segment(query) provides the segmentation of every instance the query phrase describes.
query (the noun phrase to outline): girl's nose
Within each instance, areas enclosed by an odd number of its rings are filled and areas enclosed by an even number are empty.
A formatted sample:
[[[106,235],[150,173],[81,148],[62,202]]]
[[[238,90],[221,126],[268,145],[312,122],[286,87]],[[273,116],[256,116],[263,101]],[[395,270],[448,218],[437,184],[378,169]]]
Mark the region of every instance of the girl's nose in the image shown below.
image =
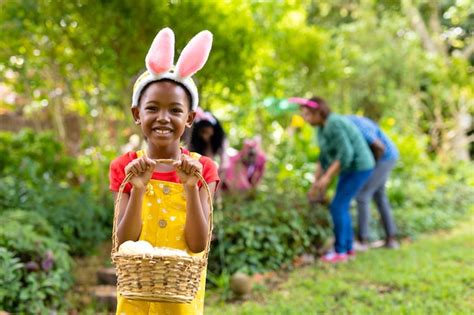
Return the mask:
[[[156,120],[156,121],[166,123],[170,121],[169,118],[168,114],[166,110],[160,110],[158,113]]]

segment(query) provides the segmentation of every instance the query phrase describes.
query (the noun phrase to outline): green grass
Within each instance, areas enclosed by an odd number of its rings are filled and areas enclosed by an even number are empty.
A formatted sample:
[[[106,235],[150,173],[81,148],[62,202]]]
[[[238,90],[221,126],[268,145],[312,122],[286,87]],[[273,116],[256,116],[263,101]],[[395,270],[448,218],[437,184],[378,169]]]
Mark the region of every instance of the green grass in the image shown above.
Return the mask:
[[[280,286],[278,290],[271,292],[263,292],[263,298],[260,302],[250,301],[241,304],[220,302],[214,305],[206,305],[206,314],[348,314],[474,314],[474,217],[449,233],[444,232],[420,237],[415,243],[405,243],[400,250],[392,251],[383,249],[375,250],[359,255],[355,261],[335,266],[318,263],[305,268],[294,270],[289,276],[289,280]]]

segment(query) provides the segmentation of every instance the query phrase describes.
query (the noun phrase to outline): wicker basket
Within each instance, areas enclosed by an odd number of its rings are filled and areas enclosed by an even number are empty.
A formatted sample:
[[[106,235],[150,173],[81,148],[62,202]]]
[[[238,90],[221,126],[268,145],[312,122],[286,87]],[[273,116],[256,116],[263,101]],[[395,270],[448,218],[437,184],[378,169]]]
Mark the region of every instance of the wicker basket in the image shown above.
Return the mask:
[[[125,185],[133,174],[127,174],[119,190],[115,205],[112,239],[113,243],[111,257],[116,269],[117,277],[117,289],[119,294],[127,299],[143,300],[157,302],[190,303],[195,297],[200,285],[202,271],[207,267],[207,263],[213,226],[212,221],[213,214],[212,200],[209,188],[202,176],[198,173],[200,179],[208,194],[210,210],[209,213],[209,221],[208,240],[203,257],[183,256],[165,256],[153,254],[126,254],[118,252],[117,225],[117,221],[119,210],[119,206]],[[172,163],[174,160],[156,160],[157,162],[166,163]]]

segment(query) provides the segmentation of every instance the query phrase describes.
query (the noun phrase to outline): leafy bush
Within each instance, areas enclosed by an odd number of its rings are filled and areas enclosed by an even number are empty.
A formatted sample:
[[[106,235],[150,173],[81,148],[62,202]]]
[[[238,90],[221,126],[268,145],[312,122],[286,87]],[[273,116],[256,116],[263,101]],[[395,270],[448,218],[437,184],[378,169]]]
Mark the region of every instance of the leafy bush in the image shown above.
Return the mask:
[[[55,235],[63,242],[69,244],[71,254],[82,255],[91,251],[98,242],[107,238],[109,234],[113,214],[111,210],[110,201],[99,200],[92,192],[93,188],[86,182],[82,184],[77,181],[82,175],[76,162],[65,154],[61,146],[48,134],[34,134],[30,131],[23,131],[16,135],[9,133],[0,133],[0,195],[0,209],[18,208],[41,214],[53,227],[56,231]]]
[[[70,188],[65,188],[49,183],[45,183],[41,186],[29,187],[28,183],[16,181],[13,177],[9,176],[0,179],[0,204],[2,209],[9,208],[20,208],[29,211],[39,213],[54,227],[56,238],[70,245],[70,251],[72,254],[81,255],[89,252],[100,241],[108,238],[109,226],[111,221],[109,214],[105,213],[101,205],[96,204],[88,192],[88,188],[82,188],[85,190],[74,190]]]
[[[268,270],[274,270],[279,268],[283,265],[289,266],[294,257],[306,251],[312,251],[326,239],[329,232],[328,228],[327,211],[321,212],[310,210],[304,199],[296,199],[290,196],[260,194],[253,200],[244,200],[240,197],[226,198],[223,207],[215,211],[215,238],[210,256],[209,265],[210,271],[214,273],[244,271],[251,274]]]
[[[450,161],[440,161],[438,157],[431,157],[427,154],[428,148],[428,141],[427,137],[415,135],[395,130],[395,121],[389,119],[382,122],[383,127],[397,145],[401,157],[387,184],[387,192],[393,208],[393,212],[400,236],[416,237],[420,233],[453,227],[468,211],[470,205],[474,204],[474,183],[472,179],[472,162],[459,162],[455,164]],[[384,237],[379,224],[372,237],[377,238]]]
[[[474,204],[474,188],[461,181],[451,180],[445,184],[441,184],[437,185],[434,181],[424,182],[415,182],[408,180],[398,181],[391,186],[389,192],[389,197],[393,201],[395,218],[398,228],[400,236],[407,236],[414,237],[421,233],[441,229],[451,228],[464,217],[469,210],[469,206]]]
[[[38,234],[47,237],[55,237],[55,231],[44,217],[38,213],[34,212],[28,212],[23,210],[17,209],[10,209],[1,214],[2,215],[4,222],[14,222],[14,224],[25,225],[32,226],[33,230]]]
[[[73,164],[73,159],[64,155],[62,147],[58,142],[54,140],[53,135],[49,133],[36,133],[30,130],[25,129],[17,134],[6,132],[0,132],[0,173],[4,174],[9,173],[18,173],[24,180],[34,180],[38,178],[48,178],[52,180],[58,180],[65,181],[73,175],[70,171]]]
[[[19,210],[9,210],[4,213],[4,223],[0,228],[0,255],[1,259],[0,276],[0,283],[9,283],[5,286],[0,286],[0,308],[10,312],[44,313],[53,309],[58,310],[64,308],[63,296],[73,283],[70,275],[72,261],[67,252],[67,246],[50,237],[51,229],[46,222],[35,214]]]
[[[0,247],[0,309],[9,310],[14,309],[15,305],[15,301],[21,290],[21,286],[22,270],[25,266],[20,262],[19,258],[15,257],[13,253],[3,247]]]

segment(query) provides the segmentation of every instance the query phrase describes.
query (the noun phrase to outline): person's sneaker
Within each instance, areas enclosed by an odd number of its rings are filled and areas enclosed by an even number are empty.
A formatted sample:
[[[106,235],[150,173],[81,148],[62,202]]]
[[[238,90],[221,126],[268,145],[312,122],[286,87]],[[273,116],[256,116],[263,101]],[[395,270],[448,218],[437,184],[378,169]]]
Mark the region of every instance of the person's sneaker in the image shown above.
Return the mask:
[[[355,241],[353,245],[355,251],[360,252],[364,252],[368,250],[369,248],[369,243],[366,241],[363,242]]]
[[[321,261],[329,263],[335,263],[344,262],[348,260],[348,256],[346,253],[342,253],[330,252],[322,257],[321,260]]]
[[[398,242],[395,238],[388,238],[386,242],[385,243],[384,247],[390,249],[398,249],[400,246]]]
[[[356,255],[356,252],[353,248],[351,251],[350,249],[347,253],[348,258],[351,259],[355,259]]]

